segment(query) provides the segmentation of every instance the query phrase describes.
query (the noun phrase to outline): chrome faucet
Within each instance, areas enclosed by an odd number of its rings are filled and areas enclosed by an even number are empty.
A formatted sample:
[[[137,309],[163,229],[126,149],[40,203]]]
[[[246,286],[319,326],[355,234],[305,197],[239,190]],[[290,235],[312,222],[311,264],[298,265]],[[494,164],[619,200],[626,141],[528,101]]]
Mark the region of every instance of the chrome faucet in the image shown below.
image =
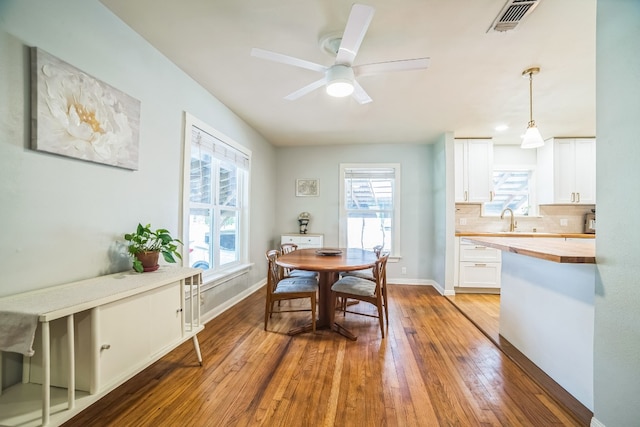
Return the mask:
[[[516,226],[514,219],[514,214],[512,209],[510,208],[505,208],[502,212],[500,216],[500,219],[504,219],[504,216],[505,212],[509,212],[510,214],[510,222],[509,231],[514,233]]]

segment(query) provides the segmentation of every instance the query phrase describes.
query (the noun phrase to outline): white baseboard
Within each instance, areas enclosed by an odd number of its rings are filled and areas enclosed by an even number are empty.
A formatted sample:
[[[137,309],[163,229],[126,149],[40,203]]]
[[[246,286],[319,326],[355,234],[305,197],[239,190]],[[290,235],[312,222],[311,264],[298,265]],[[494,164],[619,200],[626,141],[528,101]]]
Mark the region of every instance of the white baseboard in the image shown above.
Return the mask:
[[[605,424],[604,424],[599,421],[594,417],[592,417],[590,425],[590,427],[606,427]]]

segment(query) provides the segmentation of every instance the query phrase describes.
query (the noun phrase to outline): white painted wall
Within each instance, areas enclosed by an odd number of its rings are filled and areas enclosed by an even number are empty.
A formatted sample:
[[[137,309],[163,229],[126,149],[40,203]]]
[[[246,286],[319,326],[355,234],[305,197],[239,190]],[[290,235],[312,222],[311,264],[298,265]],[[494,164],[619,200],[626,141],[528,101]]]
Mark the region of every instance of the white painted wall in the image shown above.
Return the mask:
[[[382,144],[378,145],[358,145],[291,147],[277,148],[277,171],[278,193],[275,199],[277,220],[272,238],[274,247],[279,245],[279,234],[298,231],[297,218],[300,212],[306,211],[312,213],[308,233],[323,233],[325,246],[338,246],[340,163],[401,163],[401,259],[396,263],[388,263],[388,277],[406,279],[410,281],[431,280],[433,276],[431,259],[435,256],[433,242],[434,209],[445,209],[433,204],[433,146],[428,144]],[[295,181],[300,178],[319,179],[319,197],[295,197]],[[401,267],[407,267],[407,275],[401,275]]]
[[[493,156],[493,164],[497,166],[502,166],[506,165],[515,166],[531,166],[535,167],[537,163],[537,150],[527,150],[523,149],[518,145],[494,145]]]
[[[253,151],[252,210],[261,214],[251,217],[251,259],[262,265],[263,251],[270,237],[274,214],[272,198],[275,176],[273,169],[275,149],[252,129],[97,1],[61,0],[53,2],[42,0],[11,1],[3,0],[0,4],[0,221],[2,225],[2,243],[0,247],[0,296],[128,269],[131,261],[122,250],[123,234],[133,230],[138,221],[168,228],[179,237],[182,167],[183,111],[187,111],[221,131]],[[33,151],[30,147],[29,59],[28,46],[37,46],[141,101],[140,162],[138,171],[130,171]],[[256,282],[265,275],[262,270],[251,272],[249,283]]]
[[[596,64],[597,134],[597,189],[598,199],[596,249],[599,276],[596,282],[594,362],[595,403],[594,417],[607,427],[639,426],[640,420],[640,322],[640,229],[637,225],[638,212],[640,212],[640,142],[640,53],[638,41],[640,37],[640,0],[597,0]]]

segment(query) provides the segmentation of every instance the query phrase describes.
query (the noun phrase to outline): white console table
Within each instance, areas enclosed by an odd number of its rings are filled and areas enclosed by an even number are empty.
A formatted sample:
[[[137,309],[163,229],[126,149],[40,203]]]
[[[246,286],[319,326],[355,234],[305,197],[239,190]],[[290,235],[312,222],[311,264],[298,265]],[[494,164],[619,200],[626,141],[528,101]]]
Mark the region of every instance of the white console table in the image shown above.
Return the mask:
[[[192,339],[198,362],[203,365],[197,335],[204,327],[200,322],[200,299],[201,269],[174,267],[161,267],[158,271],[147,273],[123,272],[11,296],[0,298],[0,319],[13,327],[0,328],[0,350],[24,354],[22,382],[3,390],[0,396],[0,426],[57,425],[69,419],[188,339]],[[52,389],[57,395],[66,388],[66,401],[52,409],[51,397]],[[40,387],[41,410],[31,407],[28,402],[35,402],[29,390]],[[189,306],[185,308],[185,295],[189,295]]]

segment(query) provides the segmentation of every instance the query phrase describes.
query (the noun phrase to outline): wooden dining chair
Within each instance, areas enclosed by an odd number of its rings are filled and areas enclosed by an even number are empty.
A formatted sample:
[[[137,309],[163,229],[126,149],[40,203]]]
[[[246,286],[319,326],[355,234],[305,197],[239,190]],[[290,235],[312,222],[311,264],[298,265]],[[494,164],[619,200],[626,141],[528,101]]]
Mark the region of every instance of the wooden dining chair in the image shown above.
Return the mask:
[[[338,298],[345,300],[352,299],[367,302],[376,306],[378,315],[374,315],[358,311],[348,310],[349,305],[343,305],[343,314],[349,313],[378,318],[381,332],[383,338],[385,337],[384,330],[384,317],[388,326],[388,306],[386,296],[386,266],[389,254],[381,254],[373,268],[374,281],[354,276],[347,276],[340,279],[332,285],[331,292],[332,303],[334,307]],[[331,325],[335,320],[335,311],[331,310]]]
[[[367,268],[369,269],[358,270],[340,273],[342,277],[352,276],[370,280],[375,281],[373,273],[373,268]],[[382,245],[378,245],[373,247],[373,251],[378,259],[380,257],[383,247]]]
[[[297,277],[310,277],[317,278],[317,272],[296,269],[292,269],[284,268],[284,276]],[[294,243],[282,243],[280,247],[281,252],[283,255],[291,252],[297,250],[298,245]]]
[[[315,334],[316,328],[316,296],[318,289],[318,279],[310,277],[285,277],[283,274],[283,268],[276,263],[277,259],[281,253],[279,250],[270,250],[265,253],[268,263],[265,310],[264,329],[266,331],[269,318],[275,313],[311,311],[312,317],[312,329]],[[274,310],[274,302],[285,300],[301,299],[302,298],[310,298],[310,309],[282,309]]]

